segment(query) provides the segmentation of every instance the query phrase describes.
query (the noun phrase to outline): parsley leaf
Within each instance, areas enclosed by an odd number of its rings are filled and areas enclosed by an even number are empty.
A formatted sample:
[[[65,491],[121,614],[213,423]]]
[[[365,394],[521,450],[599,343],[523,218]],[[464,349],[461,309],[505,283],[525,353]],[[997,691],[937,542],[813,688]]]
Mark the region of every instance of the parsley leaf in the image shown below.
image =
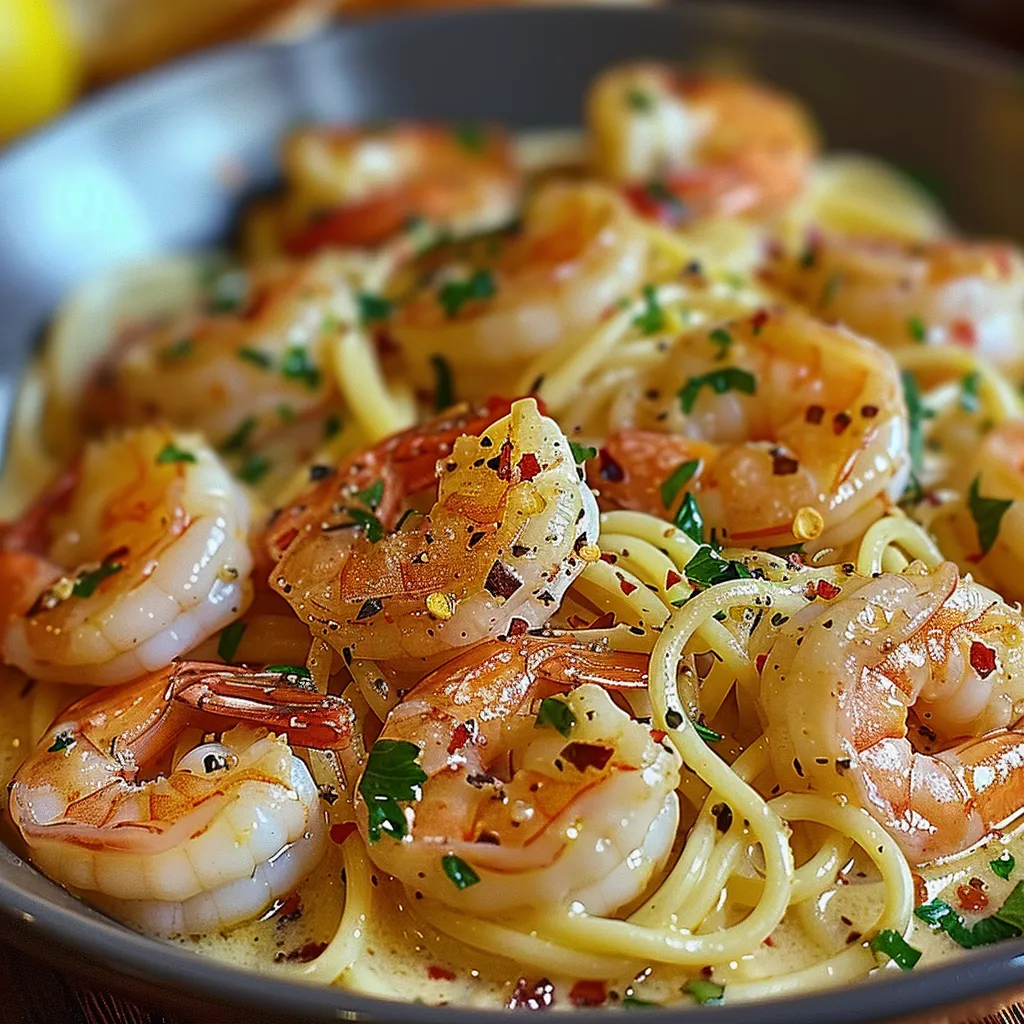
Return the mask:
[[[121,563],[114,561],[104,563],[94,570],[79,573],[73,585],[72,595],[87,598],[92,596],[101,582],[105,579],[121,571],[123,567]]]
[[[973,371],[962,377],[960,388],[959,405],[962,410],[969,413],[977,412],[979,408],[979,397],[978,388],[980,380],[978,371]]]
[[[694,496],[691,492],[687,492],[673,520],[673,525],[684,533],[697,544],[701,544],[703,540],[704,523],[701,511]]]
[[[907,331],[911,338],[918,344],[924,344],[927,339],[927,328],[922,318],[918,315],[913,315],[908,318],[907,325]]]
[[[421,785],[429,778],[417,762],[421,749],[415,744],[407,741],[378,739],[370,750],[366,765],[357,788],[367,805],[369,842],[376,843],[384,832],[399,841],[407,835],[407,823],[400,803],[418,801],[421,797]]]
[[[748,372],[735,367],[727,367],[699,376],[690,378],[677,393],[682,410],[687,415],[692,411],[701,390],[706,386],[718,395],[733,390],[749,395],[756,394],[756,378]]]
[[[271,465],[269,460],[259,454],[250,454],[245,459],[236,474],[242,481],[252,485],[257,483],[269,472]]]
[[[968,927],[961,916],[945,901],[935,899],[915,909],[913,914],[931,926],[946,933],[952,940],[965,949],[971,949],[1019,936],[1024,932],[1024,882],[1018,882],[1001,907],[990,916],[978,920],[972,927]]]
[[[465,304],[473,299],[482,300],[492,298],[497,292],[491,271],[484,269],[479,269],[474,272],[469,279],[462,281],[447,281],[437,293],[437,299],[449,318],[454,318]]]
[[[250,436],[257,425],[256,417],[250,416],[243,420],[235,431],[219,445],[220,451],[226,453],[240,451],[246,447]]]
[[[718,583],[752,577],[750,571],[740,562],[722,558],[710,545],[703,543],[684,568],[684,573],[690,582],[702,588],[710,587]]]
[[[720,1005],[723,1001],[725,986],[719,983],[703,979],[692,979],[685,984],[682,989],[683,993],[690,995],[701,1005]]]
[[[381,540],[384,532],[382,522],[373,514],[357,508],[347,508],[343,510],[352,518],[357,525],[364,529],[365,535],[372,544]]]
[[[436,411],[440,412],[454,404],[454,389],[451,369],[446,359],[438,354],[434,354],[429,357],[434,371],[435,381],[435,398],[434,403]]]
[[[666,509],[670,508],[682,487],[695,475],[700,465],[700,459],[695,459],[684,462],[676,468],[673,472],[660,486],[660,491],[663,504]]]
[[[569,440],[570,449],[574,460],[577,465],[581,465],[588,460],[597,456],[597,449],[590,446],[585,446],[571,440]]]
[[[895,963],[900,970],[907,971],[911,970],[921,958],[921,952],[908,944],[900,933],[891,929],[886,929],[876,934],[868,943],[870,950],[886,956]]]
[[[729,349],[733,343],[733,338],[730,332],[724,328],[719,327],[712,330],[708,336],[710,341],[717,346],[719,350],[714,358],[718,359],[724,359]]]
[[[73,734],[69,732],[61,732],[56,735],[53,744],[46,751],[50,753],[65,752],[72,749],[76,744]]]
[[[700,721],[692,721],[691,723],[695,729],[699,737],[706,743],[714,743],[719,742],[724,739],[724,735],[719,733]]]
[[[378,478],[368,487],[353,494],[353,499],[366,506],[372,509],[376,509],[383,497],[384,485],[383,479]]]
[[[319,386],[321,378],[319,369],[311,362],[308,350],[300,346],[292,346],[287,351],[281,363],[281,373],[285,378],[302,382],[309,390],[314,390]]]
[[[462,147],[471,152],[478,153],[483,152],[487,143],[487,131],[481,126],[472,122],[455,127],[454,132],[456,140]]]
[[[1020,932],[1024,932],[1024,882],[1018,882],[1001,906],[993,916],[999,920],[1013,926]]]
[[[479,883],[480,878],[469,864],[454,854],[447,854],[441,857],[443,870],[447,876],[460,891]]]
[[[622,998],[620,1005],[624,1008],[629,1009],[637,1009],[660,1006],[661,1005],[651,1001],[641,999],[631,995],[627,995]]]
[[[386,319],[392,312],[393,304],[390,300],[378,295],[363,292],[358,294],[357,300],[361,322],[365,325]]]
[[[921,399],[916,379],[911,371],[902,371],[902,378],[905,402],[908,413],[908,446],[912,469],[915,474],[920,474],[924,451],[923,421],[934,416],[934,411],[926,407]]]
[[[644,286],[642,291],[644,302],[644,308],[633,320],[633,324],[637,327],[646,335],[653,335],[666,328],[666,320],[664,312],[659,303],[656,288],[649,284]]]
[[[156,456],[156,463],[160,464],[177,463],[196,463],[196,456],[192,453],[179,447],[174,442],[169,442],[164,447]]]
[[[297,679],[306,680],[311,679],[311,674],[305,666],[288,664],[274,664],[265,666],[265,671],[273,673],[275,672],[285,676],[294,677]]]
[[[968,496],[968,506],[976,527],[981,554],[986,555],[992,547],[998,535],[1002,518],[1014,502],[1010,500],[982,497],[979,488],[980,476],[976,476],[971,483]]]
[[[324,426],[324,439],[329,440],[335,437],[340,432],[342,425],[341,418],[335,414],[331,414],[325,419]]]
[[[577,720],[571,708],[563,701],[554,697],[549,697],[542,700],[535,721],[535,728],[551,727],[564,737],[568,737]]]
[[[649,112],[654,108],[655,102],[652,96],[643,90],[635,87],[632,87],[626,91],[625,97],[627,104],[631,109],[641,112]]]
[[[247,624],[237,620],[224,628],[221,632],[218,642],[217,652],[219,657],[226,663],[232,663],[241,640],[247,628]]]
[[[1003,851],[999,857],[989,862],[989,865],[994,874],[1003,879],[1008,880],[1015,867],[1015,857],[1008,851]]]
[[[178,361],[185,358],[192,353],[194,346],[192,338],[185,338],[176,342],[162,350],[159,357],[162,363],[170,363]]]
[[[271,369],[273,362],[272,355],[256,348],[246,346],[238,349],[237,352],[238,357],[259,367],[265,370]]]

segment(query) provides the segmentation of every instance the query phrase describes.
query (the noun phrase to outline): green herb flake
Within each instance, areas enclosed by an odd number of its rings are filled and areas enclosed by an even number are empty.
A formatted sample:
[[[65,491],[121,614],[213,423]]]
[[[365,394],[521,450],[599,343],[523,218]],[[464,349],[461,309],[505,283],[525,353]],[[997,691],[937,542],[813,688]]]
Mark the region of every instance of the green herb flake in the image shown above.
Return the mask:
[[[927,328],[923,319],[918,315],[911,315],[907,321],[907,331],[912,340],[919,344],[924,344],[927,339]]]
[[[891,929],[886,929],[876,934],[868,943],[870,949],[874,952],[884,955],[894,962],[900,970],[906,971],[912,970],[922,956],[921,952],[910,945],[899,932]]]
[[[289,405],[282,403],[276,407],[277,414],[282,423],[293,423],[296,419],[296,414],[293,408]]]
[[[692,492],[687,492],[673,520],[673,525],[685,534],[697,544],[701,544],[703,540],[704,522],[699,506]]]
[[[242,451],[247,445],[250,437],[257,425],[256,417],[250,416],[241,422],[234,432],[225,439],[219,447],[221,452],[228,453]]]
[[[371,749],[357,789],[366,803],[368,819],[368,837],[371,844],[376,843],[384,833],[399,841],[407,835],[407,822],[400,804],[417,801],[421,798],[421,786],[429,778],[417,762],[421,750],[416,744],[406,741],[379,738]]]
[[[709,387],[715,394],[723,394],[729,391],[735,391],[752,396],[756,391],[756,378],[748,372],[735,367],[727,367],[699,376],[690,378],[677,393],[683,413],[689,415],[693,409],[700,391],[705,387]]]
[[[971,483],[968,496],[968,506],[976,527],[981,554],[986,555],[992,547],[998,535],[1002,519],[1013,503],[1013,501],[980,496],[980,476],[976,476]]]
[[[643,309],[633,320],[633,324],[645,335],[653,335],[665,329],[666,325],[666,320],[664,312],[659,303],[656,288],[648,283],[642,290],[644,305]]]
[[[682,992],[691,996],[701,1005],[720,1005],[723,1001],[725,986],[719,983],[703,979],[691,979],[682,988]]]
[[[705,743],[717,743],[724,739],[724,735],[712,729],[702,722],[692,720],[692,724],[698,735]]]
[[[65,752],[73,748],[76,744],[74,737],[70,732],[61,732],[55,736],[53,744],[47,748],[47,752],[52,753]]]
[[[724,582],[747,578],[752,578],[752,574],[741,562],[722,558],[709,544],[702,544],[684,568],[684,572],[689,582],[701,588],[706,588]]]
[[[489,270],[479,268],[465,281],[447,281],[437,293],[437,300],[443,308],[448,318],[454,318],[466,303],[472,300],[483,300],[491,298],[497,293],[493,277]]]
[[[239,358],[252,364],[264,370],[271,370],[273,363],[272,356],[268,353],[253,347],[246,346],[238,349],[237,354]]]
[[[269,673],[275,673],[300,679],[307,680],[311,679],[311,674],[305,666],[289,664],[274,664],[265,666],[265,671]]]
[[[596,457],[597,453],[597,449],[591,446],[582,445],[574,441],[569,440],[570,449],[574,460],[577,465],[581,465],[590,459]]]
[[[916,908],[913,914],[934,928],[942,931],[964,949],[972,949],[1020,936],[1024,930],[1024,882],[1018,882],[1000,908],[991,915],[975,922],[973,926],[968,927],[961,916],[945,901],[936,899]]]
[[[922,467],[924,451],[923,423],[927,419],[934,417],[934,411],[926,407],[922,401],[915,376],[909,371],[902,371],[902,377],[904,396],[908,414],[908,448],[913,472],[919,476]]]
[[[321,377],[319,369],[311,362],[308,350],[300,346],[294,346],[288,349],[281,363],[281,373],[285,378],[302,382],[309,390],[314,390],[320,385]]]
[[[997,919],[1015,928],[1020,932],[1024,932],[1024,881],[1017,883],[1014,888],[998,910],[992,915]]]
[[[173,363],[182,360],[191,354],[194,349],[194,341],[190,338],[184,338],[163,349],[160,354],[160,361],[164,363]]]
[[[239,620],[222,629],[218,642],[217,651],[219,657],[227,664],[232,663],[242,638],[247,628],[247,624]]]
[[[434,374],[435,380],[434,401],[435,411],[440,412],[454,404],[454,387],[451,369],[446,359],[438,354],[432,354],[430,360]]]
[[[676,468],[673,472],[660,486],[660,491],[663,504],[667,510],[671,507],[683,486],[695,475],[700,465],[700,460],[695,459],[684,462]]]
[[[977,412],[979,408],[979,394],[978,390],[980,379],[978,371],[972,371],[963,377],[960,384],[959,406],[962,410],[969,413]]]
[[[563,701],[554,697],[549,697],[542,700],[535,721],[535,728],[551,727],[564,737],[568,737],[577,720],[571,708]]]
[[[357,525],[363,529],[366,537],[372,543],[376,543],[382,539],[384,531],[381,521],[373,514],[357,508],[347,508],[343,510],[350,516]]]
[[[686,204],[662,182],[656,180],[648,183],[645,188],[648,197],[657,205],[659,214],[670,227],[679,227],[684,223],[690,213]]]
[[[363,292],[358,294],[357,299],[361,323],[366,325],[387,319],[392,312],[393,302],[381,296]]]
[[[709,334],[709,340],[719,348],[715,358],[720,360],[725,358],[734,340],[730,332],[724,328],[719,327],[712,330]]]
[[[842,275],[839,273],[833,273],[825,280],[819,300],[819,308],[822,309],[832,304],[834,300],[842,281]]]
[[[156,464],[181,463],[196,463],[196,457],[193,453],[178,447],[174,442],[169,442],[164,447],[156,456]]]
[[[641,999],[631,995],[627,995],[622,998],[620,1005],[624,1008],[629,1009],[638,1009],[651,1008],[660,1005],[651,1001]]]
[[[441,858],[443,870],[458,890],[464,890],[478,883],[480,878],[469,864],[454,854],[446,854]]]
[[[631,109],[641,112],[649,112],[654,109],[655,101],[653,97],[647,92],[641,89],[634,87],[630,87],[626,92],[625,96],[627,105]]]
[[[340,433],[342,426],[342,422],[340,416],[334,414],[327,416],[324,422],[324,428],[323,435],[325,440],[329,440],[335,437]]]
[[[989,862],[989,865],[994,874],[1003,879],[1008,880],[1015,867],[1015,857],[1008,851],[1003,851],[999,857]]]
[[[239,479],[248,484],[253,485],[259,482],[270,471],[271,465],[269,459],[254,453],[246,457],[236,473]]]
[[[105,579],[121,571],[123,567],[121,563],[114,561],[101,564],[96,570],[80,572],[75,580],[72,590],[72,596],[87,598],[92,596],[101,582]]]
[[[368,487],[353,494],[353,499],[361,504],[365,505],[371,509],[376,509],[382,499],[384,490],[384,484],[383,479],[377,479]]]
[[[457,142],[465,149],[474,153],[482,153],[486,148],[488,136],[485,128],[478,124],[472,123],[467,123],[455,127],[454,134]]]

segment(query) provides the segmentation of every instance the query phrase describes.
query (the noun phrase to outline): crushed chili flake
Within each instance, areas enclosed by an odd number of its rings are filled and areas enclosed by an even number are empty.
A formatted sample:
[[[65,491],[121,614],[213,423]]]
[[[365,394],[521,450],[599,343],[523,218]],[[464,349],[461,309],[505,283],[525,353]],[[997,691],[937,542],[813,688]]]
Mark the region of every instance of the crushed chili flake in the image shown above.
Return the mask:
[[[979,879],[971,879],[969,883],[958,886],[956,890],[957,901],[960,909],[970,913],[980,913],[989,905],[989,896],[983,889]]]
[[[512,465],[511,467],[512,445],[510,441],[505,440],[500,448],[497,460],[497,474],[499,479],[503,481],[507,481],[511,479]]]
[[[432,980],[438,980],[453,981],[456,976],[454,972],[449,969],[434,965],[429,965],[426,969],[428,978]]]
[[[833,432],[837,436],[842,434],[852,422],[852,418],[848,413],[840,412],[835,415],[832,422]]]
[[[774,948],[775,944],[773,939],[771,935],[768,935],[763,941],[765,945],[771,948]]]
[[[776,451],[773,455],[773,462],[772,469],[774,475],[791,475],[796,473],[799,468],[799,464],[797,460],[780,452]]]
[[[446,751],[450,755],[454,754],[468,743],[473,738],[473,731],[468,723],[459,723],[454,729]]]
[[[520,636],[526,633],[530,627],[528,621],[519,617],[515,617],[510,620],[508,631],[508,636],[512,637],[516,636]]]
[[[611,611],[607,611],[594,619],[587,628],[592,629],[607,629],[615,626],[615,614]]]
[[[569,994],[570,1003],[575,1007],[591,1007],[603,1005],[607,999],[606,985],[603,981],[582,980],[575,983]]]
[[[281,533],[274,539],[274,543],[278,550],[283,551],[287,549],[297,536],[298,532],[297,528],[291,528]]]
[[[600,557],[600,560],[609,564],[615,564],[617,561],[617,556],[613,553],[607,552],[603,552]]]
[[[522,581],[512,569],[497,559],[492,565],[485,582],[484,587],[491,596],[507,599],[513,595],[522,585]]]
[[[624,480],[625,476],[625,472],[621,466],[610,454],[606,449],[602,448],[599,451],[599,474],[601,478],[613,482],[620,482]]]
[[[593,768],[599,771],[604,769],[613,754],[613,749],[602,745],[575,741],[568,744],[561,750],[560,755],[578,771],[582,772],[588,768]]]
[[[981,679],[987,678],[996,668],[995,650],[976,640],[971,645],[969,659],[972,667]]]
[[[977,345],[977,337],[975,325],[966,320],[958,319],[951,324],[950,331],[950,338],[953,343],[972,350]]]
[[[523,1009],[533,1011],[545,1009],[553,1005],[554,1001],[554,985],[546,978],[542,978],[531,985],[524,976],[517,981],[515,988],[506,1003],[507,1009]]]
[[[767,322],[769,317],[768,311],[764,309],[760,309],[755,313],[751,319],[751,325],[753,330],[753,334],[757,336]]]
[[[762,653],[756,656],[755,661],[756,670],[759,674],[762,672],[767,659],[767,654]]]
[[[929,897],[925,880],[920,874],[912,873],[912,877],[914,888],[914,902],[915,906],[921,906],[928,902]]]
[[[328,942],[316,942],[310,941],[301,947],[286,954],[282,952],[277,953],[274,958],[275,962],[290,962],[307,963],[316,959],[327,948]]]
[[[877,416],[879,412],[879,407],[875,405],[865,405],[861,407],[860,413],[863,418],[873,418]]]
[[[284,899],[278,908],[276,916],[276,921],[277,925],[289,923],[299,920],[302,916],[303,912],[303,906],[301,897],[298,892],[293,892]]]
[[[528,452],[522,456],[518,465],[521,480],[525,481],[529,481],[533,479],[542,471],[539,462],[534,454]]]
[[[652,740],[656,743],[661,743],[665,738],[667,734],[664,730],[656,729],[652,729],[650,733]]]
[[[665,586],[667,590],[683,581],[683,577],[678,573],[673,570],[667,570]]]
[[[813,405],[808,407],[805,414],[805,421],[816,426],[821,423],[823,419],[825,410],[821,405]]]
[[[831,600],[840,594],[840,588],[826,580],[818,580],[815,589],[817,596],[825,600]]]
[[[355,822],[346,822],[332,825],[329,831],[329,835],[331,840],[339,845],[344,843],[347,838],[355,832],[357,827]]]
[[[638,589],[636,585],[621,577],[619,581],[620,590],[627,596],[628,596],[636,590]]]

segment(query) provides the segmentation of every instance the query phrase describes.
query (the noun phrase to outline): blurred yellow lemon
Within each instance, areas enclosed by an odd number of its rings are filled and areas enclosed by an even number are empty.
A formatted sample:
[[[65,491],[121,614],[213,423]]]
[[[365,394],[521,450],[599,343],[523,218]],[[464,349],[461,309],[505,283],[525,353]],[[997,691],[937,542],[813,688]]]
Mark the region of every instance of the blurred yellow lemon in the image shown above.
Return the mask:
[[[80,66],[77,43],[62,0],[0,0],[0,142],[56,114],[72,100],[79,84]]]

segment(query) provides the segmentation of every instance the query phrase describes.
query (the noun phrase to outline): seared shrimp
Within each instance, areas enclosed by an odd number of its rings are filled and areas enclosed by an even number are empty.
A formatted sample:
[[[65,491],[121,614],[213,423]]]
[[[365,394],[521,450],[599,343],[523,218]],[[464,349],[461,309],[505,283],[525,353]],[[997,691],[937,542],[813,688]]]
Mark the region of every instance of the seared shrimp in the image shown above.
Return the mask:
[[[813,537],[840,543],[864,527],[863,517],[878,518],[887,502],[899,498],[909,473],[905,411],[899,372],[890,355],[863,339],[793,311],[762,310],[752,316],[722,324],[711,330],[682,335],[660,364],[620,399],[633,424],[608,439],[601,460],[601,497],[607,504],[671,518],[690,489],[697,493],[705,522],[733,544],[761,547],[792,543],[800,510],[804,521],[814,521]],[[686,486],[669,487],[674,473],[694,461]]]
[[[71,468],[17,521],[0,534],[0,623],[3,660],[39,678],[99,686],[119,683],[163,666],[238,617],[248,598],[252,559],[247,541],[250,519],[249,502],[217,457],[199,437],[150,426],[89,443]]]
[[[479,436],[459,436],[462,424],[434,424],[444,445],[438,453],[438,437],[412,431],[348,461],[339,474],[329,474],[273,523],[269,547],[278,560],[270,581],[305,623],[346,656],[381,660],[439,655],[486,637],[544,624],[583,565],[580,550],[595,543],[598,531],[597,505],[558,425],[540,413],[533,398],[515,402],[507,416],[473,425]],[[433,463],[439,453],[436,500],[427,514],[398,515],[409,509],[408,490],[422,490],[424,463]]]
[[[959,575],[948,561],[928,572],[840,579],[840,592],[831,599],[812,602],[774,632],[774,641],[764,657],[761,692],[773,765],[784,788],[845,795],[857,800],[891,833],[911,861],[920,863],[966,850],[1020,815],[1020,796],[1024,782],[1024,734],[1020,722],[1020,702],[1024,694],[1024,619],[991,591]]]
[[[1004,368],[1019,369],[1024,361],[1024,256],[1011,244],[966,242],[955,240],[913,243],[851,239],[814,232],[801,252],[777,253],[765,266],[764,276],[820,316],[838,321],[888,347],[918,344],[956,344],[972,350]]]
[[[337,748],[349,743],[352,711],[342,699],[284,686],[280,673],[184,662],[122,687],[98,691],[71,706],[57,719],[16,774],[10,788],[9,813],[45,874],[145,931],[163,935],[199,933],[224,928],[259,915],[274,899],[291,891],[317,863],[325,850],[326,829],[317,789],[304,762],[292,753],[288,742],[315,748]],[[218,741],[206,741],[205,733],[223,731]],[[160,772],[170,754],[169,771]]]
[[[358,322],[352,265],[341,257],[326,255],[310,261],[250,271],[228,270],[213,280],[203,306],[186,310],[169,322],[131,330],[99,366],[84,396],[84,415],[90,426],[140,424],[159,419],[179,428],[199,431],[228,454],[241,454],[283,430],[309,432],[319,442],[327,419],[336,412],[340,401],[327,352],[344,325]]]
[[[577,330],[596,324],[604,313],[643,282],[648,259],[648,241],[624,202],[607,188],[594,184],[552,182],[539,189],[527,208],[521,232],[504,239],[491,239],[455,252],[439,266],[438,253],[426,257],[427,280],[402,301],[390,330],[409,361],[410,370],[421,383],[432,381],[432,361],[440,357],[459,368],[454,387],[461,398],[476,398],[493,391],[496,373],[521,370],[522,363]]]
[[[283,145],[283,160],[288,192],[280,215],[284,249],[299,255],[327,246],[378,246],[417,217],[457,236],[492,230],[512,221],[518,212],[521,184],[508,134],[492,126],[466,125],[455,129],[406,123],[376,128],[306,128],[293,133]]]
[[[360,782],[356,814],[373,862],[415,890],[457,908],[480,913],[578,902],[590,914],[606,914],[637,898],[670,852],[678,821],[679,758],[674,750],[655,741],[649,729],[618,708],[602,687],[625,688],[646,686],[647,656],[596,648],[564,639],[521,636],[476,644],[424,679],[389,715]],[[415,779],[415,799],[390,815],[385,793],[374,788],[387,767],[397,770],[401,761],[403,778]]]
[[[599,175],[629,187],[627,193],[641,213],[666,219],[672,227],[691,217],[767,213],[794,199],[805,185],[817,145],[808,117],[795,101],[764,86],[746,80],[712,75],[683,75],[665,65],[637,64],[614,68],[599,77],[591,89],[587,104],[587,119],[593,143],[595,169]]]

